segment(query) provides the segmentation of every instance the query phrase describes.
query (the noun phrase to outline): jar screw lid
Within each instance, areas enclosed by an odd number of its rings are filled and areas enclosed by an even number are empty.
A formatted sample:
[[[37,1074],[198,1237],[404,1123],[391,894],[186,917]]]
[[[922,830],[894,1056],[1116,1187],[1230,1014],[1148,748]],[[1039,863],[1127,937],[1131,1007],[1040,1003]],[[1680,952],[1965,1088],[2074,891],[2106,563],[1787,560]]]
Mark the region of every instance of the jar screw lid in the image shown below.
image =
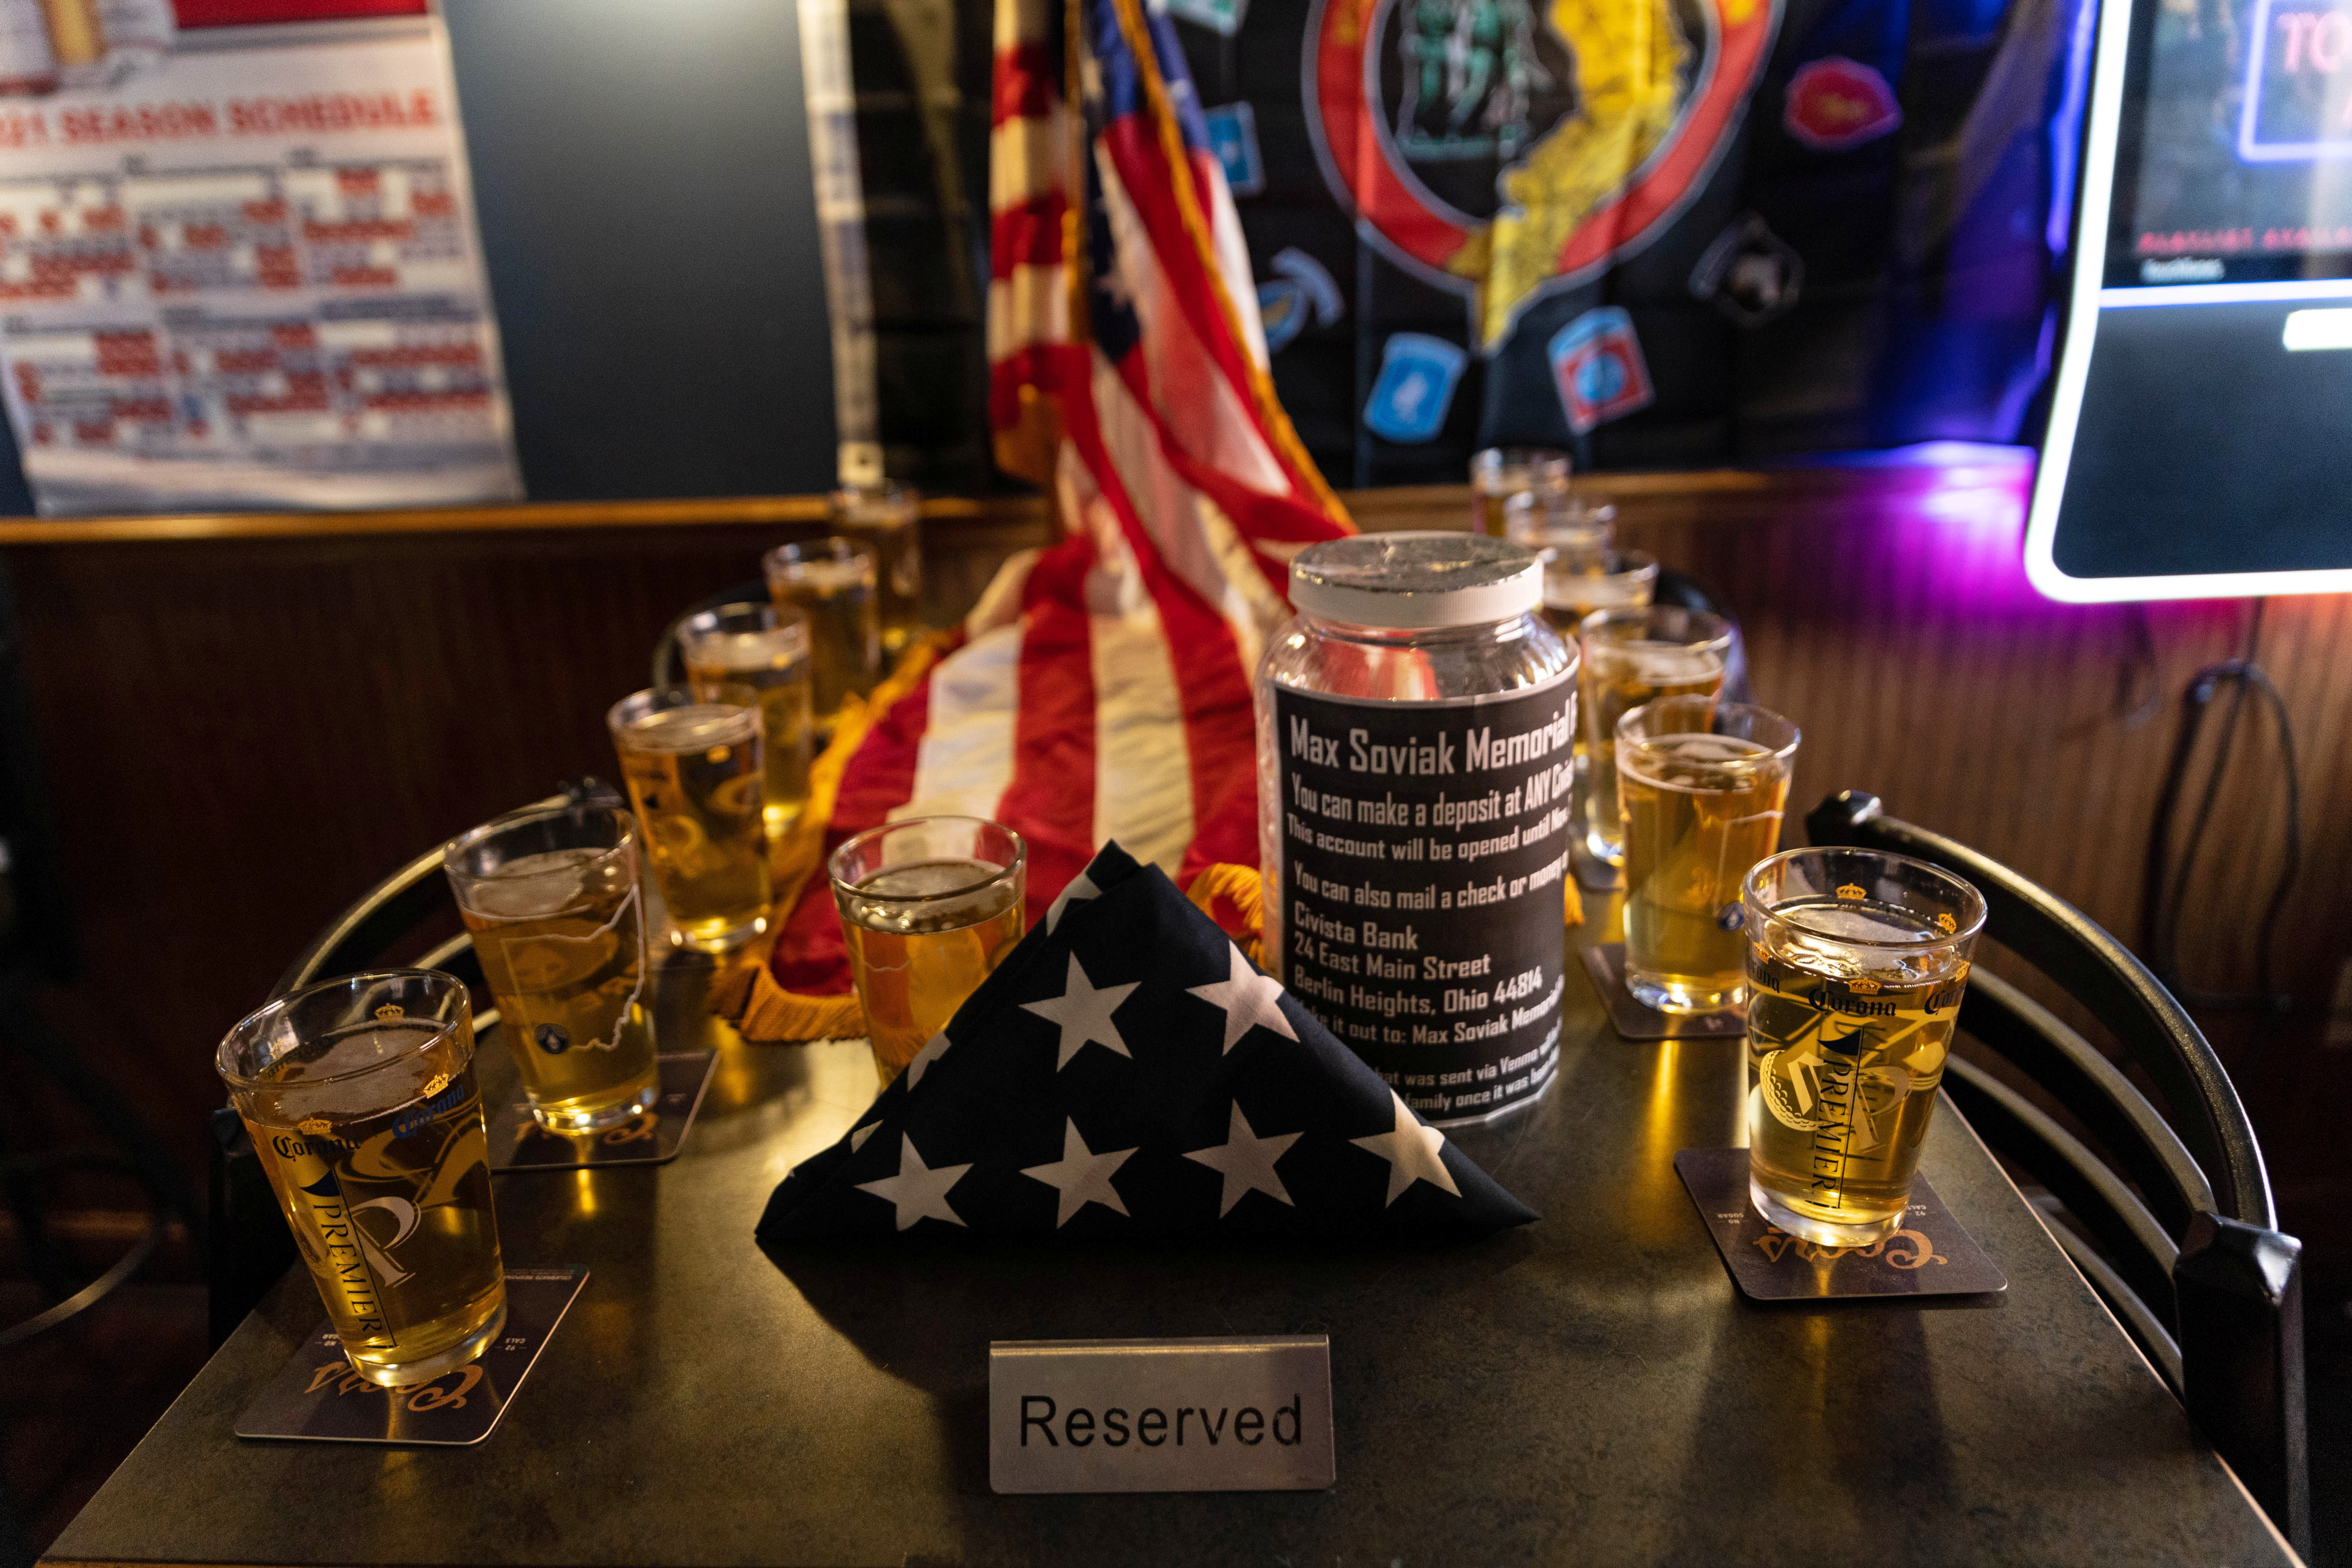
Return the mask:
[[[1542,604],[1542,565],[1538,553],[1518,544],[1484,535],[1442,531],[1409,531],[1363,534],[1314,544],[1300,552],[1292,561],[1288,594],[1294,605],[1304,614],[1361,626],[1407,629],[1432,628],[1496,621],[1532,612]]]

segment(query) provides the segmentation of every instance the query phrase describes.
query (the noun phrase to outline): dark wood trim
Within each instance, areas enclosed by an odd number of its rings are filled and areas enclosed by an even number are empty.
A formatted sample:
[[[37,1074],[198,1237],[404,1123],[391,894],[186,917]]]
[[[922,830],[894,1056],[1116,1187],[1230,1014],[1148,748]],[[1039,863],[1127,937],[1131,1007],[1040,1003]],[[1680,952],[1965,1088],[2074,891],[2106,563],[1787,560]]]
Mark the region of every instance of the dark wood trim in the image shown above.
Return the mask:
[[[0,546],[241,539],[320,539],[395,535],[824,523],[826,498],[807,495],[586,502],[527,502],[509,505],[339,512],[251,512],[0,520]],[[1948,487],[2017,481],[2023,459],[1997,453],[1979,465],[1795,468],[1765,471],[1723,470],[1594,475],[1585,484],[1591,493],[1651,513],[1708,506],[1717,521],[1739,521],[1755,516],[1754,507]],[[1346,492],[1342,499],[1360,524],[1376,530],[1427,523],[1434,514],[1468,507],[1465,486],[1419,486]],[[1037,495],[982,498],[933,497],[923,501],[923,516],[933,522],[1032,523],[1045,516],[1046,501]]]

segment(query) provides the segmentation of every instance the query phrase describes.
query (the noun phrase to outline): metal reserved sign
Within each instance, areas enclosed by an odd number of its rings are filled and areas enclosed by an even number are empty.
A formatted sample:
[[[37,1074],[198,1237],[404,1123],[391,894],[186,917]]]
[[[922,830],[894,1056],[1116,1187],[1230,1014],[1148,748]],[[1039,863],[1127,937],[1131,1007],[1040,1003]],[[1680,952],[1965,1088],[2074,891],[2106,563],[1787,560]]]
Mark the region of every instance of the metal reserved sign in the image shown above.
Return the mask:
[[[994,1342],[990,1351],[990,1454],[992,1487],[998,1493],[1172,1492],[1328,1489],[1335,1481],[1328,1336]]]

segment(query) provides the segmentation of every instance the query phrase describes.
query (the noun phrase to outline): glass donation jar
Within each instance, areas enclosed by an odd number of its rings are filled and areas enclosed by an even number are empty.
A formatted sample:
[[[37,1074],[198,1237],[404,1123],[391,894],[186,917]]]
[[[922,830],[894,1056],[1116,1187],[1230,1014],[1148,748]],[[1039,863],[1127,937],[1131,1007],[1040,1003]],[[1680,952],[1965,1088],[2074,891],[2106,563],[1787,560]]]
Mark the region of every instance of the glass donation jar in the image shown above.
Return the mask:
[[[1536,552],[1497,538],[1436,531],[1366,534],[1309,546],[1293,559],[1288,595],[1298,613],[1266,647],[1255,680],[1265,966],[1428,1121],[1441,1124],[1483,1121],[1531,1102],[1549,1085],[1558,1062],[1578,652],[1540,617],[1543,567]]]

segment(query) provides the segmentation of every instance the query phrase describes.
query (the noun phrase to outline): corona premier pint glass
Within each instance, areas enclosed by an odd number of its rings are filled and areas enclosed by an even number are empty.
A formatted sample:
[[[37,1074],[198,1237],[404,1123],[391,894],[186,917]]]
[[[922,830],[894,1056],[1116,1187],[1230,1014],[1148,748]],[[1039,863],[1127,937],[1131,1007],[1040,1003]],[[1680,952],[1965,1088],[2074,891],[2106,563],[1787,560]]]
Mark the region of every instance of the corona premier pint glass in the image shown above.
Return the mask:
[[[1900,1229],[1967,981],[1972,946],[1985,918],[1985,901],[1970,884],[1924,862],[1898,855],[1845,848],[1805,848],[1772,856],[1748,873],[1742,900],[1748,978],[1748,1045],[1751,1072],[1748,1116],[1752,1202],[1770,1223],[1824,1246],[1866,1246]]]
[[[383,1387],[425,1382],[472,1361],[498,1335],[507,1307],[482,1107],[474,1072],[472,1018],[464,984],[444,973],[401,969],[325,981],[270,1003],[232,1028],[217,1051],[216,1061],[347,1356],[360,1375]]]

